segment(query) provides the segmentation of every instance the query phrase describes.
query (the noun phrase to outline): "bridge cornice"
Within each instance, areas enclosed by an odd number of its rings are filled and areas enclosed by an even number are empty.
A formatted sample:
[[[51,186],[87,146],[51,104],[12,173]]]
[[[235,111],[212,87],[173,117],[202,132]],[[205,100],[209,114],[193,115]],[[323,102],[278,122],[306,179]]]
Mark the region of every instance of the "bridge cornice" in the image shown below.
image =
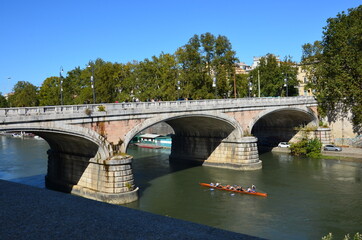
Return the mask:
[[[0,124],[6,124],[26,122],[53,121],[77,121],[75,123],[92,121],[91,118],[104,118],[101,120],[110,121],[114,118],[118,119],[123,116],[138,116],[142,115],[143,119],[148,114],[152,115],[156,114],[165,113],[195,112],[206,111],[214,111],[216,110],[224,112],[236,111],[252,109],[286,106],[317,106],[317,101],[312,97],[301,96],[297,97],[254,98],[224,99],[192,100],[188,101],[143,102],[119,103],[80,105],[51,106],[12,108],[0,108]]]

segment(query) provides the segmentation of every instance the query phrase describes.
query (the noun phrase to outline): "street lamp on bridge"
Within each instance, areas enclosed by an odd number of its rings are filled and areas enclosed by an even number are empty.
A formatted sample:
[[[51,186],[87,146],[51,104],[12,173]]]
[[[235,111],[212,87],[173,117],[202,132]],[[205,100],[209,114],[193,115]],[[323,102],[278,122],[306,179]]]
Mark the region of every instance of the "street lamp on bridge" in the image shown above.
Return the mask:
[[[61,105],[63,105],[63,78],[62,74],[63,72],[63,68],[61,65],[60,70],[60,93],[61,101]]]
[[[91,68],[92,74],[90,79],[91,81],[91,86],[93,93],[93,104],[97,103],[96,102],[95,86],[94,71],[94,65],[92,64],[93,65],[88,65],[88,68]]]
[[[284,79],[284,87],[286,87],[286,97],[288,97],[288,76],[287,73]]]
[[[217,80],[215,76],[213,79],[212,87],[215,89],[215,98],[217,98]]]
[[[248,86],[248,91],[249,95],[248,93],[250,99],[251,96],[252,88],[253,83],[252,85],[252,82],[253,76],[251,76],[247,79],[249,79]]]

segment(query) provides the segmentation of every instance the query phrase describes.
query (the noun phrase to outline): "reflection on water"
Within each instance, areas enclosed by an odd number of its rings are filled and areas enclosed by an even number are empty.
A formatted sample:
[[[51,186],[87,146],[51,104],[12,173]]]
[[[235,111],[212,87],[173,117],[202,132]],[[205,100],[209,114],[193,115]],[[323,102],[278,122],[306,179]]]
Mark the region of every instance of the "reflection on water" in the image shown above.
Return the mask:
[[[347,233],[353,234],[358,231],[362,232],[362,185],[361,181],[362,167],[360,163],[329,160],[315,160],[295,157],[285,154],[266,153],[259,156],[263,161],[263,170],[243,172],[209,167],[195,166],[170,165],[168,161],[169,150],[161,149],[145,149],[130,147],[127,153],[134,155],[133,168],[136,185],[140,188],[140,200],[125,206],[141,210],[182,219],[233,231],[271,239],[318,239],[332,231],[336,239],[341,239]],[[0,137],[1,141],[0,150],[0,178],[39,186],[40,181],[44,182],[44,174],[46,174],[46,151],[49,147],[45,142],[33,140],[25,140]],[[212,190],[198,185],[199,182],[220,182],[226,184],[238,184],[246,187],[255,184],[258,190],[269,194],[267,198]]]

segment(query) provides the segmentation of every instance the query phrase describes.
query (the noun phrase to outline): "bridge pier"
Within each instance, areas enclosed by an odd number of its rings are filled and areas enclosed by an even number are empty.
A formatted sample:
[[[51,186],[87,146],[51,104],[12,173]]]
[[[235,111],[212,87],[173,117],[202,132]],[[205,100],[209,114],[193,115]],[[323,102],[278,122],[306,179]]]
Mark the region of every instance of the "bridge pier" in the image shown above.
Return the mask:
[[[132,158],[131,156],[116,156],[108,160],[97,160],[93,158],[79,156],[61,153],[50,150],[48,152],[48,172],[46,178],[46,187],[52,189],[65,192],[95,200],[115,204],[122,204],[132,202],[138,200],[138,188],[135,188],[132,170],[131,166]]]
[[[233,140],[208,137],[190,137],[174,136],[172,139],[172,149],[170,157],[170,162],[175,162],[186,161],[201,164],[199,165],[233,169],[240,170],[256,170],[262,168],[262,163],[259,159],[257,144],[257,138],[253,137],[243,137],[237,140]]]
[[[211,166],[241,170],[256,170],[262,168],[262,163],[259,158],[257,144],[257,138],[253,137],[243,137],[236,140],[232,140],[224,139],[221,143],[204,163],[205,166]]]

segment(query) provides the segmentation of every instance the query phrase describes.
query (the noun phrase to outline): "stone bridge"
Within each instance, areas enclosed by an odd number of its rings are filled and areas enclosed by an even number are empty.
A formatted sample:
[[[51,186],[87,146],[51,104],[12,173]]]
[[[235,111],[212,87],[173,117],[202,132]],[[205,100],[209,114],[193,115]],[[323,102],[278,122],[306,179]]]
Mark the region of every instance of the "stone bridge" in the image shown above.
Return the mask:
[[[208,166],[246,170],[260,169],[262,165],[258,153],[258,144],[272,146],[276,146],[278,142],[291,140],[298,132],[295,127],[307,125],[313,125],[318,126],[317,103],[313,97],[290,97],[286,98],[255,98],[187,101],[157,102],[146,102],[34,107],[0,109],[0,131],[24,131],[36,134],[45,139],[51,145],[48,154],[48,172],[46,178],[47,187],[68,192],[93,199],[120,204],[134,201],[138,198],[137,193],[138,189],[134,184],[132,169],[132,157],[125,154],[130,141],[140,132],[160,122],[164,122],[171,126],[175,133],[172,137],[172,144],[170,161],[187,161]]]

